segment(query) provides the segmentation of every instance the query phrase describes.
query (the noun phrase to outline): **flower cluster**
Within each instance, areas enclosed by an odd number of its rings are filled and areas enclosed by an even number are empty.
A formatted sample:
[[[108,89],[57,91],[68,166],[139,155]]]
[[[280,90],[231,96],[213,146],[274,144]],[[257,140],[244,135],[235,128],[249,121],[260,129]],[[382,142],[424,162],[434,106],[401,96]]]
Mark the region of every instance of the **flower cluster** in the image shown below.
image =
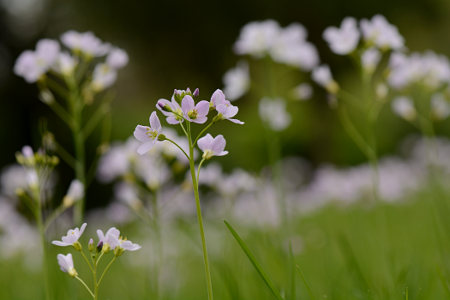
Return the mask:
[[[23,77],[28,83],[32,83],[44,80],[45,76],[49,74],[64,78],[71,78],[77,70],[79,65],[88,63],[92,61],[97,62],[91,75],[92,79],[87,87],[93,92],[99,92],[112,85],[115,81],[117,77],[117,71],[128,63],[128,55],[124,50],[103,42],[91,32],[80,33],[72,30],[65,33],[61,36],[61,42],[69,50],[64,50],[56,40],[47,39],[43,39],[38,42],[34,51],[28,50],[22,53],[18,58],[14,67],[14,72],[19,76]],[[103,63],[98,59],[102,57],[106,57]]]
[[[52,244],[62,247],[73,247],[83,258],[93,274],[94,283],[93,281],[95,295],[92,291],[80,277],[74,266],[73,257],[71,253],[65,255],[61,254],[57,254],[57,260],[61,270],[81,282],[94,299],[97,299],[97,292],[103,277],[113,262],[126,251],[134,251],[138,250],[142,247],[120,236],[120,231],[114,227],[111,228],[104,234],[102,230],[97,230],[98,242],[96,247],[94,244],[94,240],[91,238],[88,243],[88,249],[91,259],[89,260],[84,252],[82,245],[79,241],[86,228],[87,224],[85,222],[80,228],[70,229],[68,230],[66,235],[61,238],[61,241],[53,241]],[[113,258],[104,270],[100,278],[96,276],[99,263],[102,258],[109,252],[113,252],[114,254]]]
[[[244,26],[241,31],[240,35],[234,46],[235,52],[240,55],[247,54],[259,58],[269,54],[274,61],[300,68],[307,71],[312,69],[317,65],[319,60],[316,48],[306,40],[307,36],[307,30],[300,24],[295,23],[283,28],[274,20],[267,20],[259,22],[252,22]]]
[[[238,107],[231,104],[229,100],[226,100],[225,96],[221,90],[216,90],[211,97],[210,101],[202,100],[196,103],[193,98],[199,95],[198,88],[192,93],[188,88],[186,91],[180,90],[175,90],[171,100],[163,99],[158,100],[156,107],[166,118],[167,123],[174,125],[179,124],[183,127],[183,122],[202,124],[206,123],[208,119],[208,115],[210,111],[215,111],[216,115],[211,120],[208,127],[221,120],[228,120],[237,124],[245,124],[234,117],[238,112]],[[151,113],[149,120],[150,126],[146,126],[138,125],[134,132],[135,138],[142,143],[136,151],[142,155],[146,153],[160,141],[169,140],[166,135],[162,134],[162,127],[158,116],[155,111]],[[206,157],[209,158],[214,155],[224,155],[225,140],[219,136],[211,140],[212,136],[208,135],[198,139],[198,144],[203,153],[207,153]]]

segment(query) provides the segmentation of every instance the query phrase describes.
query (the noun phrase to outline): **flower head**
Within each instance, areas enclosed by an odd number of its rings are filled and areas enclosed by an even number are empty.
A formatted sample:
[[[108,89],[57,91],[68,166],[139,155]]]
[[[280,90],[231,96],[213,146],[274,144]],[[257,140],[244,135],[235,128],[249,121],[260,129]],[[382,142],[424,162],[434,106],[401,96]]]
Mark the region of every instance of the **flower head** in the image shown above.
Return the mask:
[[[70,253],[66,255],[60,254],[57,255],[57,260],[61,270],[62,271],[69,274],[72,277],[76,277],[78,274],[74,267],[72,255]]]
[[[118,256],[125,250],[128,251],[133,251],[140,250],[141,246],[121,237],[120,236],[120,232],[117,228],[113,227],[103,234],[102,230],[97,230],[97,234],[99,239],[99,244],[102,244],[102,249],[107,249],[107,251],[114,250],[119,251],[114,253]]]
[[[179,103],[175,100],[175,97],[172,97],[171,101],[165,99],[161,99],[157,102],[156,106],[166,117],[166,122],[172,125],[178,124],[184,121],[182,108],[181,107]]]
[[[359,40],[360,34],[358,29],[357,24],[355,19],[351,17],[346,17],[342,22],[340,28],[333,27],[329,27],[324,31],[323,36],[328,43],[332,51],[337,54],[343,55],[351,53],[357,47]]]
[[[223,156],[229,153],[227,152],[229,151],[224,151],[224,149],[226,145],[226,141],[222,135],[219,135],[214,138],[209,134],[207,134],[207,135],[199,139],[197,143],[199,147],[203,152],[203,158],[205,159],[209,159],[213,156]]]
[[[363,19],[360,23],[361,28],[364,39],[370,44],[374,44],[374,45],[383,50],[393,49],[396,50],[403,48],[404,44],[404,39],[399,33],[397,28],[386,20],[384,16],[380,15],[375,15],[371,20]]]
[[[68,231],[66,235],[62,237],[62,241],[52,241],[52,244],[59,246],[72,246],[76,247],[76,244],[83,233],[87,225],[85,222],[80,228],[70,229]]]
[[[79,51],[90,57],[97,57],[101,56],[106,55],[111,48],[109,44],[104,43],[91,32],[81,33],[71,30],[61,35],[61,40],[64,45],[69,48],[76,52]]]
[[[291,117],[286,109],[286,103],[281,99],[274,99],[262,98],[259,103],[259,113],[261,118],[272,130],[277,131],[282,131],[290,125],[291,121]]]
[[[241,97],[246,93],[250,86],[250,80],[249,73],[248,64],[244,62],[240,62],[236,67],[229,70],[223,75],[224,89],[225,93],[227,94],[230,100],[235,100]]]
[[[53,68],[56,72],[65,76],[69,76],[73,73],[78,62],[78,60],[67,52],[61,52],[59,54],[55,64],[54,64]]]
[[[117,70],[109,65],[105,63],[101,63],[97,65],[96,66],[93,73],[93,78],[91,84],[93,90],[97,92],[99,92],[113,85],[117,78]]]
[[[249,54],[255,57],[262,57],[272,46],[275,41],[277,35],[279,34],[280,28],[279,24],[273,20],[268,20],[264,21],[258,22],[253,22],[249,23],[242,28],[240,35],[234,46],[234,51],[238,54],[242,55]]]
[[[106,58],[106,62],[111,68],[115,69],[119,69],[127,65],[127,64],[129,60],[128,54],[122,49],[118,48],[111,49],[111,50]]]
[[[373,73],[375,70],[381,58],[381,53],[378,49],[374,48],[369,48],[368,50],[364,51],[364,52],[361,56],[361,63],[364,69],[365,70],[369,73]]]
[[[160,121],[155,111],[150,115],[149,121],[150,127],[146,126],[138,125],[134,131],[134,135],[136,139],[143,143],[138,147],[137,152],[142,155],[146,153],[154,146],[157,141],[160,134],[161,129],[162,129]]]
[[[402,96],[395,99],[392,103],[392,108],[394,112],[394,113],[403,118],[406,120],[410,121],[414,120],[417,114],[413,103],[411,99]]]
[[[225,95],[223,93],[220,89],[217,89],[213,94],[211,98],[210,105],[215,108],[218,113],[218,118],[224,120],[228,120],[234,123],[239,124],[243,124],[245,123],[241,121],[233,118],[238,112],[238,107],[231,104],[231,102],[225,99]]]
[[[189,95],[187,95],[183,97],[181,105],[182,111],[184,116],[186,120],[197,123],[202,124],[206,122],[207,120],[207,115],[209,111],[210,106],[208,101],[203,100],[196,104],[195,105],[194,99]]]
[[[329,92],[333,94],[337,92],[339,88],[337,84],[334,80],[328,65],[322,65],[313,70],[312,75],[312,79],[318,84],[325,88]]]
[[[67,193],[63,200],[63,204],[65,207],[69,207],[73,205],[73,203],[83,198],[84,196],[84,186],[83,184],[80,180],[76,179],[72,181],[70,185]]]

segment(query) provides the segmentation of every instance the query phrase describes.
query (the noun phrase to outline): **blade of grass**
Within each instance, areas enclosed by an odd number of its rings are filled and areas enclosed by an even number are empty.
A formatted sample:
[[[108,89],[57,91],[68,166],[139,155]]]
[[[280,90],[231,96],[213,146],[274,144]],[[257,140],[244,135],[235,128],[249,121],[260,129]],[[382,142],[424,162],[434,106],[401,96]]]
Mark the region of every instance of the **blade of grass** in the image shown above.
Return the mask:
[[[315,300],[316,299],[314,295],[310,286],[306,280],[302,271],[301,270],[299,265],[296,265],[297,270],[299,273],[304,284],[306,288],[308,293],[311,300]]]
[[[275,286],[261,266],[257,261],[253,254],[250,250],[246,244],[230,224],[225,220],[224,221],[224,222],[228,229],[231,233],[252,264],[266,285],[272,293],[275,298],[279,300],[284,300],[279,291]]]
[[[296,272],[294,254],[293,255],[292,244],[290,240],[289,245],[289,257],[290,277],[290,295],[289,299],[294,300],[296,299],[296,278],[295,274]]]

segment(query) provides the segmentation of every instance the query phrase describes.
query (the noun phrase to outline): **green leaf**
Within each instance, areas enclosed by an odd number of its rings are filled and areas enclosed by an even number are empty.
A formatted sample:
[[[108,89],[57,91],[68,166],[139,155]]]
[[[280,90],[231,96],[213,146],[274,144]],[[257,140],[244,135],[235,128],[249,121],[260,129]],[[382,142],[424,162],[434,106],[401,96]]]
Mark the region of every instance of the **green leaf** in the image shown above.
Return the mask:
[[[245,243],[231,225],[225,220],[223,221],[231,233],[238,243],[241,248],[247,256],[252,264],[254,266],[258,273],[261,277],[266,285],[270,290],[275,298],[279,300],[284,300],[279,291],[275,286],[261,266],[257,261],[253,254]]]

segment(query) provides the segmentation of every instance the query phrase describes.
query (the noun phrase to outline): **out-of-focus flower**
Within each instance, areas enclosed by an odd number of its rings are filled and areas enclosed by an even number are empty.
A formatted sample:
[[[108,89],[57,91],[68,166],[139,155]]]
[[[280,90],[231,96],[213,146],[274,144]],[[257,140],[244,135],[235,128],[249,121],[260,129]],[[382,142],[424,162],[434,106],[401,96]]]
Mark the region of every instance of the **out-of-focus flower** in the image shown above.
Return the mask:
[[[282,99],[276,99],[262,98],[259,103],[259,114],[261,118],[272,130],[277,131],[281,131],[285,129],[290,125],[291,121],[291,117],[286,109],[286,102]]]
[[[96,65],[95,69],[94,69],[92,82],[91,84],[92,88],[95,92],[99,92],[113,85],[117,78],[117,73],[116,69],[112,68],[108,64],[104,63],[99,63],[101,64]]]
[[[203,158],[205,159],[209,159],[213,156],[223,156],[229,153],[227,152],[229,151],[224,151],[226,145],[226,141],[222,135],[219,135],[214,138],[209,134],[208,134],[203,137],[199,139],[197,143],[199,147],[203,152]]]
[[[242,55],[248,54],[259,58],[265,55],[269,50],[272,46],[280,32],[280,26],[276,21],[272,20],[265,20],[267,21],[256,22],[252,22],[245,25],[242,29],[239,37],[234,46],[234,50],[237,54]]]
[[[111,49],[107,57],[106,58],[106,62],[110,67],[114,69],[118,69],[122,68],[128,64],[129,58],[127,52],[122,49],[116,47],[116,48]]]
[[[61,241],[52,241],[52,244],[59,246],[74,246],[77,250],[81,250],[81,246],[78,242],[79,239],[83,233],[88,223],[84,223],[80,228],[70,229],[68,231],[66,235],[62,237]]]
[[[116,228],[112,226],[104,235],[102,230],[97,230],[97,234],[99,239],[99,242],[102,246],[102,251],[118,250],[118,253],[115,252],[116,256],[120,255],[124,250],[130,251],[134,251],[139,250],[141,246],[132,242],[127,240],[120,237],[120,231]]]
[[[321,65],[313,70],[312,75],[312,79],[318,84],[323,87],[329,92],[332,94],[336,94],[338,91],[339,87],[335,80],[332,77],[330,69],[328,65]]]
[[[71,206],[77,201],[83,198],[84,196],[84,186],[83,184],[80,180],[76,179],[71,182],[68,191],[66,195],[63,199],[63,204],[66,208]]]
[[[298,100],[307,100],[311,98],[313,93],[313,90],[310,84],[306,83],[301,83],[293,89],[292,93],[295,99]]]
[[[137,126],[134,132],[134,137],[142,143],[138,148],[137,152],[142,155],[146,153],[154,146],[157,141],[160,134],[161,128],[162,130],[161,124],[157,115],[156,112],[152,112],[152,113],[149,119],[150,127],[146,126],[138,125]]]
[[[392,108],[395,114],[409,121],[411,121],[415,118],[417,114],[413,104],[412,100],[406,97],[402,96],[403,97],[398,97],[392,101]]]
[[[18,58],[14,67],[15,74],[22,77],[29,83],[35,82],[50,69],[57,59],[59,54],[60,47],[57,41],[47,39],[42,39],[37,43],[35,52],[28,50],[23,52]]]
[[[443,94],[433,94],[431,98],[431,108],[433,116],[434,117],[439,120],[442,120],[447,118],[450,114],[450,105],[446,99]]]
[[[208,101],[203,100],[196,104],[195,105],[194,99],[189,95],[187,95],[183,97],[182,101],[181,106],[183,113],[184,116],[186,120],[196,123],[201,124],[205,123],[207,120],[207,115],[209,111],[210,106]]]
[[[60,254],[57,255],[57,260],[61,270],[62,271],[69,274],[71,277],[75,277],[79,275],[78,274],[74,267],[73,259],[71,254],[70,253],[66,255]]]
[[[81,33],[71,30],[61,35],[61,40],[64,45],[75,52],[80,52],[84,53],[87,57],[97,57],[106,55],[110,51],[111,45],[104,43],[91,32]]]
[[[272,58],[275,61],[299,68],[308,71],[312,70],[319,63],[319,59],[316,48],[310,43],[306,41],[306,30],[302,25],[294,23],[283,29],[279,33],[276,37],[269,51]]]
[[[359,31],[357,27],[357,23],[355,19],[351,17],[346,17],[342,22],[340,28],[334,27],[329,27],[325,30],[323,34],[323,38],[327,41],[332,51],[337,54],[342,55],[348,54],[355,50],[357,46],[359,41],[360,35]]]
[[[235,100],[243,96],[248,90],[250,86],[250,81],[248,65],[246,62],[242,61],[236,67],[229,70],[225,73],[223,77],[224,87],[224,91],[227,95],[231,101]]]
[[[361,28],[363,36],[366,42],[370,45],[374,45],[383,50],[391,49],[396,50],[403,48],[404,44],[404,39],[399,33],[397,28],[393,25],[387,22],[384,16],[380,15],[375,15],[371,20],[363,19],[360,23]]]
[[[375,70],[381,58],[381,54],[379,50],[375,48],[370,48],[363,52],[361,56],[361,63],[364,70],[368,73],[373,73]]]
[[[56,72],[61,74],[64,76],[69,76],[73,73],[78,62],[78,60],[67,52],[61,52],[59,54],[55,64],[54,64],[53,68]]]

